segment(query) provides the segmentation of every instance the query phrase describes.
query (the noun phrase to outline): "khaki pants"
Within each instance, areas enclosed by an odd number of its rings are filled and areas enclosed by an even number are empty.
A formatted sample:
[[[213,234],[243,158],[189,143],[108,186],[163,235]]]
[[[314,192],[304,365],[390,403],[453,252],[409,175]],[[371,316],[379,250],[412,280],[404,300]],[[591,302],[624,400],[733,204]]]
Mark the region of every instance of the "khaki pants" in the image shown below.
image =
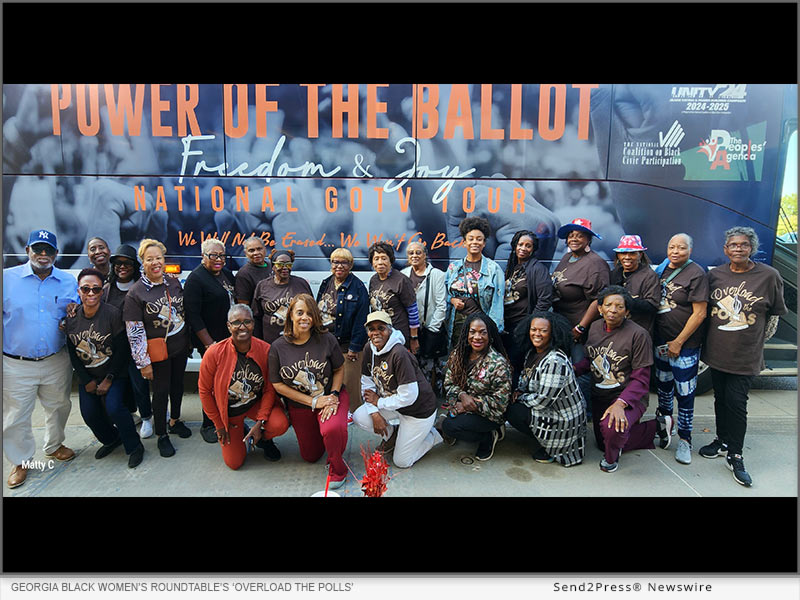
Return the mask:
[[[363,351],[358,352],[356,360],[352,361],[347,358],[348,349],[347,345],[339,345],[344,355],[344,385],[348,391],[350,399],[349,402],[349,412],[354,413],[358,407],[363,404],[363,400],[361,392],[361,375]]]
[[[72,380],[72,368],[66,348],[62,348],[59,352],[41,361],[26,361],[3,356],[3,451],[8,461],[14,465],[20,465],[24,461],[32,459],[36,450],[32,427],[32,416],[37,396],[45,412],[44,453],[49,454],[55,452],[65,441],[65,427],[71,408],[70,396]]]

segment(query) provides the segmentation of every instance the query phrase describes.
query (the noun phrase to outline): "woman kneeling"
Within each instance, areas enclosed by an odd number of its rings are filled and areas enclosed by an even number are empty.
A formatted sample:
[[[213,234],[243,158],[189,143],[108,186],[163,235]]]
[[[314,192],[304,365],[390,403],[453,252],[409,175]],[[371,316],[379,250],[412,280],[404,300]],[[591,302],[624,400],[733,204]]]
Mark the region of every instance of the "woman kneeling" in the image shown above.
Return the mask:
[[[492,457],[496,443],[504,436],[505,413],[511,391],[511,367],[495,324],[486,314],[480,312],[467,316],[458,342],[448,361],[444,385],[449,415],[440,423],[446,440],[450,438],[479,443],[475,456],[478,460],[486,461]]]
[[[208,347],[203,356],[199,372],[198,387],[204,411],[214,424],[225,464],[235,471],[241,467],[247,455],[250,441],[255,444],[281,435],[288,430],[288,421],[276,399],[275,391],[268,378],[267,360],[270,344],[252,336],[255,324],[251,309],[245,304],[236,304],[228,311],[227,326],[232,336]],[[257,421],[248,431],[245,425],[245,417]]]
[[[527,350],[517,389],[505,416],[512,426],[532,439],[534,449],[532,455],[537,462],[546,463],[556,461],[567,467],[582,463],[584,454],[586,431],[586,416],[583,398],[569,357],[573,341],[570,322],[562,315],[552,312],[536,311],[518,325],[514,333],[516,345],[522,353]]]
[[[622,451],[654,448],[654,438],[657,433],[668,445],[672,421],[671,417],[659,417],[655,420],[640,423],[640,419],[647,409],[650,375],[650,367],[653,363],[651,338],[643,328],[628,319],[631,300],[629,293],[622,286],[608,286],[597,295],[598,308],[603,320],[596,321],[590,326],[586,345],[587,357],[574,366],[577,375],[591,370],[593,378],[592,405],[593,415],[603,415],[594,421],[594,431],[597,444],[605,453],[599,468],[605,472],[615,472],[618,468],[618,461]]]

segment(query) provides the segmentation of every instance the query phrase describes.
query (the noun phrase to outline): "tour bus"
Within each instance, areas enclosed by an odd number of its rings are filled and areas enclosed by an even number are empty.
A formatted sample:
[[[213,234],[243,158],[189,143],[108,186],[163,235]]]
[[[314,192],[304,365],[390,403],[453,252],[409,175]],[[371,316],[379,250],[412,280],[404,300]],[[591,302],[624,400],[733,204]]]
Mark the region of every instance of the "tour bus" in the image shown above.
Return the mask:
[[[779,267],[786,283],[786,303],[791,309],[767,349],[767,375],[796,375],[796,239],[777,240],[782,196],[796,195],[797,86],[758,84],[356,84],[108,84],[52,83],[3,86],[3,212],[4,268],[24,262],[28,233],[41,227],[57,233],[60,251],[57,266],[76,272],[87,265],[86,242],[97,235],[113,250],[122,242],[135,246],[145,237],[164,241],[172,271],[183,280],[200,262],[200,243],[210,235],[224,241],[231,270],[244,265],[242,242],[253,234],[262,238],[269,250],[292,248],[296,254],[294,274],[307,278],[314,290],[330,272],[328,255],[337,247],[347,247],[356,258],[354,272],[366,282],[373,275],[366,256],[369,246],[379,240],[393,244],[401,268],[409,241],[423,241],[433,265],[440,268],[465,255],[457,224],[466,216],[487,217],[493,230],[484,253],[504,267],[514,232],[527,228],[539,236],[538,258],[554,266],[566,250],[555,231],[577,217],[588,219],[598,236],[591,249],[610,262],[622,234],[639,234],[654,266],[664,260],[668,238],[681,231],[694,238],[692,260],[709,269],[724,263],[723,231],[738,224],[754,227],[762,243],[755,260]],[[710,379],[701,372],[699,392],[710,389]],[[196,371],[200,359],[195,353],[188,368]]]

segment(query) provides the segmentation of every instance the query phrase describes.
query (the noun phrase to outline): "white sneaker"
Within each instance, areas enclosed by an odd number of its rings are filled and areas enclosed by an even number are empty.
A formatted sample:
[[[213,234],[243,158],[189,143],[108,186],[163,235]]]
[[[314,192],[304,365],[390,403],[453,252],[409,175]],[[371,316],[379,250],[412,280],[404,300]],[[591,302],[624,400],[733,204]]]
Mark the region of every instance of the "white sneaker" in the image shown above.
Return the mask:
[[[691,446],[688,441],[683,439],[679,439],[679,440],[675,455],[676,461],[682,464],[691,464]]]
[[[144,439],[148,438],[152,436],[154,432],[153,423],[153,416],[148,419],[144,419],[142,420],[140,432],[139,431],[140,438]]]

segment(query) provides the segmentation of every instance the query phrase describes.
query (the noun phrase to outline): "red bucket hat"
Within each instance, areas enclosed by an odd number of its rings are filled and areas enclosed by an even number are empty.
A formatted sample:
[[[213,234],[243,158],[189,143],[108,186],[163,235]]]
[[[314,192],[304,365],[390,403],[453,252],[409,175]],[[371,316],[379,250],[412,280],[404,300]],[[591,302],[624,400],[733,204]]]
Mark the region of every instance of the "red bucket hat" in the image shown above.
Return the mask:
[[[613,249],[614,252],[627,252],[644,251],[648,248],[643,247],[640,236],[636,235],[623,235],[620,239],[618,247]]]

